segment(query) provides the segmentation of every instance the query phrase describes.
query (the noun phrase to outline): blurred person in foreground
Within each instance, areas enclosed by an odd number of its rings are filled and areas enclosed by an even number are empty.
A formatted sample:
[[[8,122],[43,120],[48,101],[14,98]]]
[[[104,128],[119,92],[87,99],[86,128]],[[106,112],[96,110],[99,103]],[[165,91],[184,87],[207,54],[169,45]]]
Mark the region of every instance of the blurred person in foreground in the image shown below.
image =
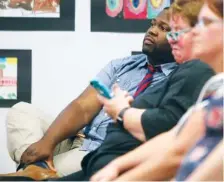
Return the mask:
[[[204,130],[203,135],[200,139],[188,152],[181,164],[181,166],[174,180],[181,181],[187,180],[192,181],[206,180],[207,181],[223,181],[223,110],[224,77],[223,68],[223,0],[206,0],[206,1],[199,15],[198,24],[193,30],[193,55],[199,58],[212,67],[216,71],[217,75],[210,79],[204,87],[202,91],[206,92],[207,97],[209,98],[203,109],[204,114],[202,126]]]

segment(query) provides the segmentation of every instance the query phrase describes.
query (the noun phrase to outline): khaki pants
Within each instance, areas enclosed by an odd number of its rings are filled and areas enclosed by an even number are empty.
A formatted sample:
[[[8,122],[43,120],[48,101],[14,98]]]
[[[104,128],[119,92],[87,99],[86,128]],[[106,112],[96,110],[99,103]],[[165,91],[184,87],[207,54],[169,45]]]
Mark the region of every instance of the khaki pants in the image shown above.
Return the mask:
[[[30,104],[21,102],[12,107],[9,111],[7,117],[6,121],[7,131],[7,140],[8,150],[11,158],[18,164],[23,153],[32,143],[36,142],[42,138],[44,134],[47,130],[54,119],[36,108]],[[57,146],[54,152],[54,164],[60,176],[64,176],[80,170],[81,168],[81,162],[83,158],[87,153],[86,151],[80,151],[79,149],[83,142],[81,138],[77,138],[73,141],[70,139],[65,140],[59,144]]]

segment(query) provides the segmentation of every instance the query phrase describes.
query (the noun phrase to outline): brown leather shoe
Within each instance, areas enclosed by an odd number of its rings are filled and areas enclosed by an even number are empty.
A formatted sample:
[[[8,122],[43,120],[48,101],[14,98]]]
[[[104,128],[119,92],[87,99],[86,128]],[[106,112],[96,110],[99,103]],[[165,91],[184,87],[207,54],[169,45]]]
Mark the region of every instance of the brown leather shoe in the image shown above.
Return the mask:
[[[42,168],[38,166],[34,165],[31,165],[27,166],[24,170],[13,173],[6,174],[0,175],[1,176],[20,176],[27,177],[31,178],[35,180],[44,180],[52,178],[56,178],[60,177],[56,174],[57,173],[53,171],[48,169]]]

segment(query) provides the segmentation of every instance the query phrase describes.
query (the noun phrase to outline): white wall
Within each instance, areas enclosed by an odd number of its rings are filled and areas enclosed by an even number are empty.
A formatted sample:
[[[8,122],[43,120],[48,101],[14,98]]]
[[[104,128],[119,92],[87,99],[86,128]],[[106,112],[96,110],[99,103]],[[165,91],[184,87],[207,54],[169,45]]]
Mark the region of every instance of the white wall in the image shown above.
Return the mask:
[[[106,33],[90,33],[90,0],[76,0],[76,28],[75,32],[0,32],[0,49],[32,49],[32,59],[33,63],[32,72],[32,103],[37,106],[46,111],[54,116],[58,114],[71,100],[78,96],[81,92],[88,84],[90,79],[108,62],[112,59],[128,56],[132,50],[139,51],[141,48],[144,34],[128,34]],[[10,172],[15,170],[14,164],[9,157],[7,152],[6,145],[5,116],[7,112],[7,109],[0,109],[0,173]]]

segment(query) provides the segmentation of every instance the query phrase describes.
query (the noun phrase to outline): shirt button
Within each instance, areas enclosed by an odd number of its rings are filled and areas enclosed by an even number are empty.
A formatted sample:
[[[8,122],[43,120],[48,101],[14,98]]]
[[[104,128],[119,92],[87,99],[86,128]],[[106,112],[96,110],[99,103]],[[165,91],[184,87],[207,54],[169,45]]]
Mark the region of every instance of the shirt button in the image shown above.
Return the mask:
[[[120,79],[115,80],[118,82],[120,82]]]
[[[93,127],[93,130],[96,130],[96,127]]]

